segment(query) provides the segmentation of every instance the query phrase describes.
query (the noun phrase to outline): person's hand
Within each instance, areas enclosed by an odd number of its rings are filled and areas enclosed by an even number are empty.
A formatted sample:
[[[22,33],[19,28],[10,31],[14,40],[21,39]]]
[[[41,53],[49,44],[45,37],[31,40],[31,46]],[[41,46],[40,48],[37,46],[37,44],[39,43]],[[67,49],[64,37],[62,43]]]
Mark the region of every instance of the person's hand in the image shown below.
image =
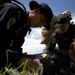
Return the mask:
[[[71,43],[73,44],[70,45],[69,53],[69,57],[70,55],[71,60],[75,62],[75,41]]]
[[[20,66],[22,63],[22,68],[28,71],[32,72],[33,69],[35,71],[39,66],[39,64],[35,61],[29,58],[22,57],[20,61],[18,63]]]

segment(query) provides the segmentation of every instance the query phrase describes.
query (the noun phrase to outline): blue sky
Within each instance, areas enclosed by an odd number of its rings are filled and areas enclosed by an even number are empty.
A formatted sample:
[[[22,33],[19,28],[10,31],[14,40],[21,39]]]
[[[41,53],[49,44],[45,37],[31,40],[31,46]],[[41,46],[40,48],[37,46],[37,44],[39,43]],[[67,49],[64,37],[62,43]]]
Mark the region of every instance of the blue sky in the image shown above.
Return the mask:
[[[41,36],[42,38],[41,33],[42,28],[33,28],[31,34],[26,36],[25,38],[25,42],[22,47],[23,48],[23,52],[28,52],[30,54],[34,54],[43,52],[43,50],[45,47],[45,45],[42,45],[40,44],[41,40]],[[48,4],[51,8],[54,14],[59,14],[66,10],[69,10],[71,12],[72,16],[73,19],[71,20],[74,21],[75,24],[75,0],[35,0],[39,3],[42,3],[43,2]],[[27,12],[28,11],[30,10],[29,6],[29,2],[32,0],[20,0],[20,2],[22,2],[26,8]]]
[[[67,9],[68,10],[70,10],[73,14],[75,11],[75,0],[34,0],[38,2],[38,3],[42,3],[43,2],[48,4],[52,9],[54,14],[57,13],[58,14]],[[29,2],[32,0],[20,0],[20,2],[22,2],[25,6],[27,10],[31,10],[29,8]]]

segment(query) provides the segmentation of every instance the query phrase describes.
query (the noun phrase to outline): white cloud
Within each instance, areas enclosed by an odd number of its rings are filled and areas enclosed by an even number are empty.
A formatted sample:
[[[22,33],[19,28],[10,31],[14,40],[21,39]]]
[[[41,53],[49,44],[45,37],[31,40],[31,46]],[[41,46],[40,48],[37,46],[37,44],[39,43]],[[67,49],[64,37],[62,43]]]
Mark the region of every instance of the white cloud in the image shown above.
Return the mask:
[[[41,28],[32,28],[32,30],[29,36],[28,34],[25,38],[25,42],[22,47],[23,47],[23,52],[28,52],[28,54],[31,54],[42,53],[44,48],[45,48],[45,45],[40,44],[41,40],[41,36],[42,38],[41,33]]]
[[[73,21],[75,25],[75,17],[74,15],[71,21]]]
[[[34,54],[43,52],[43,50],[45,47],[45,45],[40,44],[42,36],[41,37],[41,32],[42,28],[32,28],[32,30],[29,36],[28,34],[25,38],[25,42],[22,47],[23,48],[23,52],[28,52],[28,54]],[[75,23],[75,17],[73,13],[72,21]]]
[[[72,18],[71,22],[74,22],[75,25],[75,13],[72,14]]]

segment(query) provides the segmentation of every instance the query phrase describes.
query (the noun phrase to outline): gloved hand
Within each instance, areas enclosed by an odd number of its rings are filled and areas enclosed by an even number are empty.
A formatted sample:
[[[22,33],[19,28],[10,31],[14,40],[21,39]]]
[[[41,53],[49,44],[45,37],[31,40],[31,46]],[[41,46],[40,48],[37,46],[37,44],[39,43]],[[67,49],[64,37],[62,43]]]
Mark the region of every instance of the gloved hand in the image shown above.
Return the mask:
[[[34,72],[39,66],[39,64],[35,61],[29,58],[22,57],[20,61],[17,63],[20,65],[22,65],[22,68],[28,71],[32,72],[34,68]]]

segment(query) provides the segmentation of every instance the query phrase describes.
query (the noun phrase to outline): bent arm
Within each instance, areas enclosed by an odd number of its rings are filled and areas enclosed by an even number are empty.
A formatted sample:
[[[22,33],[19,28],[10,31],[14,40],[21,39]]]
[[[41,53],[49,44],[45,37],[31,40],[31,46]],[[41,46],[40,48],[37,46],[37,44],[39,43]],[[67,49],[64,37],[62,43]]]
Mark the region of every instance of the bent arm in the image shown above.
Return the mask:
[[[53,33],[50,40],[46,49],[49,53],[50,52],[54,50],[57,40],[56,42],[56,33]]]

